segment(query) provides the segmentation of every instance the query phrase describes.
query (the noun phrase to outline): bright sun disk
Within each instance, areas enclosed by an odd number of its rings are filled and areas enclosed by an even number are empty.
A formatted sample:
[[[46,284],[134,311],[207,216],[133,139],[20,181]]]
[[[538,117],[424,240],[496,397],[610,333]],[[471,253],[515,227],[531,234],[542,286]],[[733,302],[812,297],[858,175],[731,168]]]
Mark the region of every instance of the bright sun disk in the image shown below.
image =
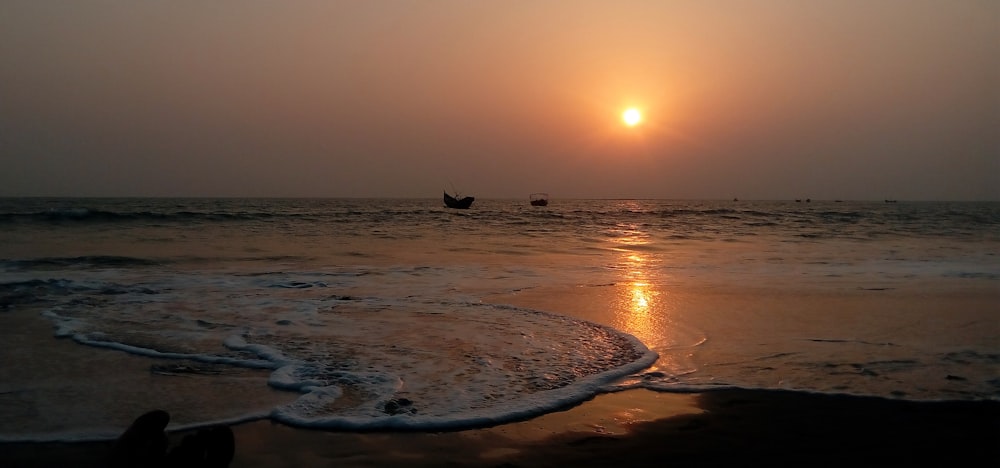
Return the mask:
[[[622,118],[625,124],[629,126],[635,126],[640,122],[642,118],[641,114],[638,109],[633,108],[629,108],[622,113]]]

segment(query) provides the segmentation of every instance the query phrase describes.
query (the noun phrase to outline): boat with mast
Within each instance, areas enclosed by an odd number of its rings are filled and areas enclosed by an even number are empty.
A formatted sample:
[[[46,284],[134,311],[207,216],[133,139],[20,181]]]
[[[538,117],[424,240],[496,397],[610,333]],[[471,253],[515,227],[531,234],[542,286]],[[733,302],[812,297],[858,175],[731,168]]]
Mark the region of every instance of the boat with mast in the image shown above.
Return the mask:
[[[467,209],[471,206],[475,199],[474,197],[470,196],[461,197],[456,191],[455,196],[449,195],[448,191],[444,191],[444,195],[443,198],[445,206],[449,208],[460,209]]]

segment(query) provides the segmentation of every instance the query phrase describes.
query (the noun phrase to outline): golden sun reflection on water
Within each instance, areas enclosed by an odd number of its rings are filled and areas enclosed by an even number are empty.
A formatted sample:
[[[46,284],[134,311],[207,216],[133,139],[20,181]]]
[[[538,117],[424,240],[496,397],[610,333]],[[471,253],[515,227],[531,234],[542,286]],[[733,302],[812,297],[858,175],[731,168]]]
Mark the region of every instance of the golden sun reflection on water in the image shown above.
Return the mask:
[[[646,264],[647,258],[641,254],[633,252],[624,255],[624,270],[625,280],[619,289],[617,302],[615,306],[618,324],[620,328],[638,338],[649,346],[653,343],[660,341],[661,330],[659,330],[660,320],[659,314],[661,310],[658,298],[661,293],[652,286],[651,274]]]
[[[670,373],[682,372],[686,366],[679,361],[675,362],[678,355],[673,350],[677,345],[673,324],[676,306],[665,286],[668,279],[662,269],[663,256],[651,248],[650,236],[636,225],[622,225],[610,241],[616,245],[611,248],[618,256],[616,267],[620,272],[621,278],[616,284],[614,303],[614,327],[634,336],[660,355],[660,359],[650,370],[663,370]]]

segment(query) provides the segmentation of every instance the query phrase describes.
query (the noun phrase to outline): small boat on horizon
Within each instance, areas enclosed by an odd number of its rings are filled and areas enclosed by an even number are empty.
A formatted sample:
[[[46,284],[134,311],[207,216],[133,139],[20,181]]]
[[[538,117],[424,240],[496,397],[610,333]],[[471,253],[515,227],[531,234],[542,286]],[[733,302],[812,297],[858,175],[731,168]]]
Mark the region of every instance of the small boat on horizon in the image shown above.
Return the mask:
[[[443,198],[445,206],[449,208],[460,209],[467,209],[471,206],[475,199],[475,198],[471,196],[461,197],[456,191],[456,196],[452,196],[447,193],[447,191],[444,191],[444,196]]]
[[[529,203],[533,206],[548,206],[549,195],[546,193],[533,193],[529,195]]]

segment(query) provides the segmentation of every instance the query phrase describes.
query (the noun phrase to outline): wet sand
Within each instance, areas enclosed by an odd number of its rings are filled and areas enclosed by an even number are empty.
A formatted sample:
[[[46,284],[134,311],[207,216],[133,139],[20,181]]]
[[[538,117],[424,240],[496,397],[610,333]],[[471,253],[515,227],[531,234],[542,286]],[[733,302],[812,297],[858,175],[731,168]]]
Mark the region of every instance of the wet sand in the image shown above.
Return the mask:
[[[529,467],[562,466],[909,466],[935,464],[946,466],[1000,466],[1000,402],[923,402],[778,391],[730,389],[680,395],[638,389],[602,395],[576,406],[529,420],[482,429],[437,433],[346,433],[296,429],[264,420],[232,426],[236,449],[232,467],[271,468],[283,467],[448,466]],[[966,310],[988,315],[996,303],[997,291],[991,287],[960,291],[950,290],[863,291],[806,301],[797,293],[791,299],[766,304],[768,308],[813,309],[833,314],[836,309],[873,312],[901,308],[933,314]],[[0,443],[0,468],[39,467],[105,467],[112,441],[80,443]],[[561,294],[548,290],[502,301],[575,315],[587,319],[614,325],[603,306],[609,302],[598,287],[585,294]],[[713,312],[751,304],[761,308],[761,294],[698,295],[691,300],[678,293],[690,320],[711,320]],[[137,371],[126,374],[144,376],[148,361],[105,351],[93,351],[136,366]],[[79,353],[78,346],[62,339],[48,349],[53,353]],[[145,383],[129,381],[121,387],[133,393]],[[186,433],[171,433],[171,443],[176,446]],[[36,318],[37,326],[52,327]],[[116,393],[102,397],[113,402]],[[178,401],[163,409],[178,408]],[[180,407],[195,407],[191,401]]]
[[[345,433],[303,430],[262,421],[232,426],[237,444],[233,467],[459,466],[533,467],[552,466],[734,466],[898,466],[933,463],[955,466],[991,466],[1000,463],[1000,402],[909,402],[874,398],[822,395],[780,391],[723,390],[696,394],[666,394],[641,389],[600,396],[567,410],[526,421],[482,429],[440,433]],[[51,466],[104,467],[111,442],[82,443],[21,443],[0,445],[0,466],[13,468]],[[177,444],[184,433],[171,434],[171,445]]]

